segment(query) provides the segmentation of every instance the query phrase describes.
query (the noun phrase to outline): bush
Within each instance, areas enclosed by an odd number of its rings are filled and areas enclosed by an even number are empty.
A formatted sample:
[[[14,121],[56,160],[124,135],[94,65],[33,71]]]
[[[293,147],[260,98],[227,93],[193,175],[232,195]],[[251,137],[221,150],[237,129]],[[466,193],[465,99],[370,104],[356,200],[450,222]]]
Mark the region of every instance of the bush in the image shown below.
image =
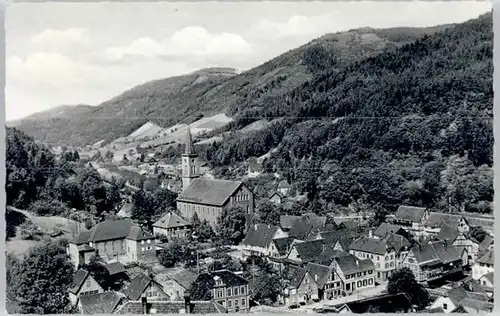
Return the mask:
[[[30,205],[29,210],[37,215],[42,216],[52,216],[66,214],[69,212],[68,206],[61,202],[56,200],[37,200]]]
[[[31,220],[27,219],[26,221],[21,224],[18,228],[18,234],[20,238],[27,240],[40,240],[43,234],[38,226],[34,224]]]

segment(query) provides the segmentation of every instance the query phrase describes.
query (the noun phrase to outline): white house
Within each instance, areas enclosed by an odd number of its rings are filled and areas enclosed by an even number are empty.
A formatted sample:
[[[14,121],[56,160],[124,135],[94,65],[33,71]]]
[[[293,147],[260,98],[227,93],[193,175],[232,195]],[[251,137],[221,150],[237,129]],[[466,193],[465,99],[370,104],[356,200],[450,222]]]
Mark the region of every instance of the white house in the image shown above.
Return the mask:
[[[92,277],[88,271],[81,269],[76,272],[72,285],[69,289],[69,297],[70,301],[73,305],[77,305],[79,300],[80,296],[91,295],[105,292],[104,291],[103,288],[98,284],[96,280]]]

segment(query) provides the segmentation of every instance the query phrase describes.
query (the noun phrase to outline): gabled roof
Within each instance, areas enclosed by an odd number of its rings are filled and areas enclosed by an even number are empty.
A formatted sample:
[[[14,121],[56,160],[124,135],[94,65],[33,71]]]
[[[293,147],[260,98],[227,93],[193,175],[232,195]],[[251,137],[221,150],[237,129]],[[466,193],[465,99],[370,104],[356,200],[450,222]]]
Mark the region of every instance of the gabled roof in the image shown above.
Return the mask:
[[[249,282],[242,277],[230,271],[226,270],[220,270],[209,273],[204,273],[200,274],[194,283],[191,289],[191,297],[194,299],[206,299],[206,297],[211,295],[211,290],[216,284],[215,279],[220,278],[222,282],[228,286],[236,286],[245,285]]]
[[[384,237],[389,233],[394,233],[394,234],[401,230],[403,228],[399,225],[395,225],[388,223],[383,222],[374,232],[374,236],[380,237]]]
[[[482,242],[479,245],[479,252],[481,252],[487,249],[493,244],[494,240],[491,236],[487,234],[484,238]]]
[[[441,227],[444,225],[448,225],[452,227],[457,228],[460,220],[463,216],[459,214],[448,213],[434,212],[430,212],[427,220],[425,224],[426,226],[433,227]]]
[[[110,291],[111,292],[107,292],[89,295],[85,295],[80,297],[80,302],[83,314],[111,314],[116,308],[124,297],[118,293]]]
[[[291,185],[285,180],[281,180],[278,184],[278,188],[289,188],[287,189],[291,188]]]
[[[363,236],[353,241],[350,246],[350,250],[354,250],[359,251],[381,255],[385,254],[389,248],[392,248],[392,246],[388,245],[386,241],[381,239],[370,238]]]
[[[156,310],[156,314],[180,314],[181,312],[185,313],[185,301],[155,301],[153,302],[148,302],[147,307],[149,314],[152,310]],[[221,305],[213,301],[191,301],[190,304],[191,313],[196,314],[208,314],[227,313],[226,309]],[[143,307],[141,301],[129,301],[116,311],[117,314],[143,314]]]
[[[285,198],[284,197],[284,196],[281,192],[275,191],[277,192],[272,193],[269,198],[271,199],[275,196],[277,196],[281,199]]]
[[[490,282],[492,284],[494,284],[494,272],[492,271],[488,273],[480,277],[481,278],[479,279],[484,278]]]
[[[412,250],[419,265],[429,265],[442,263],[443,264],[449,263],[454,261],[461,260],[461,253],[454,247],[448,244],[441,242],[437,242],[431,243],[423,245],[419,247],[414,247]]]
[[[193,180],[189,186],[178,196],[177,201],[218,206],[223,206],[232,195],[244,184],[240,181],[217,180],[197,178]]]
[[[78,293],[78,291],[79,291],[86,280],[90,275],[91,274],[87,271],[83,269],[79,269],[75,274],[72,285],[70,286],[69,291],[74,294]]]
[[[318,216],[314,214],[305,214],[295,220],[290,229],[289,235],[292,237],[303,240],[306,239],[313,230],[319,230],[324,228],[326,223],[326,216]]]
[[[376,269],[371,259],[367,259],[361,260],[352,255],[347,255],[349,256],[345,256],[334,258],[344,275],[348,275],[356,273]]]
[[[115,262],[109,262],[106,266],[107,270],[108,270],[110,275],[115,275],[117,274],[126,272],[126,271],[123,265],[118,261],[113,261]]]
[[[493,308],[493,304],[489,302],[489,298],[486,294],[482,293],[477,293],[466,291],[464,287],[458,286],[448,291],[447,295],[454,304],[458,306],[460,305],[466,309],[471,309],[474,311],[489,311]]]
[[[267,248],[272,242],[274,236],[279,229],[277,226],[273,226],[264,224],[255,224],[249,228],[245,237],[241,244],[248,246]]]
[[[392,246],[396,251],[396,253],[400,253],[399,252],[404,249],[408,249],[411,245],[411,244],[408,239],[401,235],[399,235],[394,233],[390,233],[386,235],[385,240],[387,244]]]
[[[274,239],[273,242],[280,256],[286,256],[289,251],[294,239],[289,237],[284,237],[286,238],[282,238]]]
[[[445,240],[449,242],[449,243],[453,243],[457,238],[460,234],[460,233],[457,228],[454,227],[447,224],[443,224],[436,238],[439,240]]]
[[[320,237],[324,240],[324,243],[332,247],[338,242],[344,251],[348,251],[350,248],[350,246],[354,240],[362,236],[363,234],[352,230],[346,229],[341,229],[339,230],[324,231],[319,233]]]
[[[117,214],[117,216],[126,218],[130,218],[132,214],[132,211],[134,207],[133,203],[126,203],[121,207],[120,211]]]
[[[406,294],[402,293],[396,294],[386,294],[359,300],[352,302],[346,303],[350,311],[355,314],[370,313],[370,307],[377,307],[380,313],[395,313],[409,310],[412,305],[410,298]]]
[[[122,239],[142,240],[155,238],[154,236],[134,224],[128,220],[122,219],[120,220],[109,220],[99,223],[88,232],[83,232],[74,240],[71,242],[78,244],[89,242],[97,242],[109,240]]]
[[[129,286],[124,290],[124,294],[131,300],[138,300],[150,284],[152,281],[152,279],[143,273],[139,273],[131,282]]]
[[[478,263],[489,264],[494,265],[494,250],[490,250],[483,256],[477,260]]]
[[[399,220],[407,221],[412,222],[420,222],[426,210],[426,208],[411,206],[407,206],[401,205],[398,209],[396,213],[396,218]]]
[[[281,215],[280,218],[280,224],[281,228],[285,229],[289,229],[293,226],[294,222],[300,218],[300,216],[286,215]]]
[[[171,212],[169,212],[164,216],[152,225],[155,227],[163,228],[166,229],[180,227],[190,226],[191,224],[187,221],[185,220],[181,217]]]
[[[303,262],[307,262],[311,261],[317,257],[322,253],[324,249],[324,245],[322,240],[311,240],[313,241],[309,241],[297,243],[294,246],[297,251],[299,255],[299,259]]]
[[[307,269],[301,268],[297,268],[293,273],[292,277],[290,281],[289,286],[294,288],[298,288],[302,282],[302,281],[307,273]]]
[[[323,288],[328,280],[330,276],[333,272],[333,268],[332,267],[314,263],[309,262],[311,263],[308,263],[306,269],[311,277],[314,279],[317,284],[319,288]]]
[[[192,285],[196,280],[198,278],[198,274],[186,269],[181,269],[174,272],[168,272],[167,274],[168,278],[169,278],[176,282],[180,285],[186,290],[190,289]]]

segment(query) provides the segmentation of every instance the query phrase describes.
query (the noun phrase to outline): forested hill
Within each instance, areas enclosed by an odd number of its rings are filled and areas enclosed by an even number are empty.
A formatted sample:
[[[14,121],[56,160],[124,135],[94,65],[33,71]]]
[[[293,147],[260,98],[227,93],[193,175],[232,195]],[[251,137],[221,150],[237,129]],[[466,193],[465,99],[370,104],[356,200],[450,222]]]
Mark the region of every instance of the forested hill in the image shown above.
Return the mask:
[[[391,51],[386,51],[342,68],[323,65],[326,70],[313,79],[290,92],[242,107],[234,107],[230,110],[239,118],[240,125],[248,124],[257,118],[264,117],[276,123],[258,132],[242,134],[235,132],[221,143],[203,147],[204,154],[213,166],[219,169],[221,175],[230,176],[238,171],[239,163],[252,156],[261,156],[276,148],[263,165],[269,171],[274,170],[288,178],[297,190],[308,193],[309,200],[319,212],[351,206],[393,210],[402,203],[433,207],[442,211],[459,210],[490,212],[493,199],[493,130],[493,49],[492,14],[487,14],[476,19],[454,26]]]
[[[385,50],[390,50],[412,41],[425,34],[432,34],[446,26],[429,28],[398,28],[378,30],[367,28],[323,36],[295,49],[289,51],[261,65],[237,75],[233,69],[219,68],[204,69],[190,74],[153,81],[135,87],[114,98],[94,107],[89,107],[84,111],[75,114],[70,108],[64,111],[69,115],[39,115],[16,122],[16,126],[37,140],[52,144],[75,145],[92,144],[101,140],[105,134],[109,141],[128,135],[146,122],[151,121],[163,127],[167,127],[179,123],[189,123],[201,115],[209,116],[236,107],[243,107],[251,102],[263,104],[267,97],[282,95],[310,80],[323,71],[324,61],[328,60],[335,68],[341,68],[350,63]]]

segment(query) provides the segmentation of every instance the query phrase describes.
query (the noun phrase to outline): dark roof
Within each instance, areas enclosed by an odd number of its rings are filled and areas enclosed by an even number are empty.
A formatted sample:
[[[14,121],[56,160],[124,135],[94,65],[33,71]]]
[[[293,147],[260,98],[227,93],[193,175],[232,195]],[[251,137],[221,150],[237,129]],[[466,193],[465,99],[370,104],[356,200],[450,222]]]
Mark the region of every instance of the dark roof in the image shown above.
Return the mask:
[[[194,149],[192,138],[192,133],[191,135],[190,127],[188,126],[186,134],[186,143],[185,152],[183,153],[190,155],[195,154]]]
[[[80,252],[91,252],[95,251],[95,248],[93,247],[91,247],[87,244],[81,244],[77,246],[77,250]]]
[[[430,212],[427,220],[425,224],[428,226],[433,227],[441,227],[446,224],[447,225],[454,227],[458,227],[458,224],[462,216],[458,214],[446,213],[434,212]]]
[[[311,276],[315,281],[317,284],[319,288],[323,288],[328,280],[330,275],[333,273],[333,268],[329,266],[313,263],[309,262],[311,263],[308,263],[306,269]]]
[[[133,278],[129,286],[124,290],[124,294],[131,300],[138,300],[147,288],[152,281],[148,276],[143,273],[139,273],[135,278]]]
[[[293,273],[290,281],[289,286],[296,288],[300,287],[300,285],[302,281],[307,273],[307,269],[301,268],[296,268]]]
[[[460,233],[457,228],[454,227],[447,224],[443,224],[441,228],[441,229],[436,237],[439,240],[445,240],[451,243],[452,243],[456,240]]]
[[[300,218],[300,216],[286,215],[281,215],[280,218],[280,224],[281,228],[285,229],[289,229],[293,226],[294,222]]]
[[[352,242],[359,237],[363,235],[352,230],[344,229],[336,230],[320,232],[319,234],[324,241],[328,245],[334,246],[338,241],[344,251],[348,251]]]
[[[494,240],[490,235],[485,235],[485,236],[483,240],[479,245],[479,252],[481,252],[487,249],[493,244]]]
[[[356,314],[365,313],[369,313],[371,308],[375,308],[381,313],[393,313],[410,310],[411,306],[411,302],[407,295],[403,293],[396,294],[390,295],[389,294],[373,297],[352,302],[346,304],[350,310],[352,312]]]
[[[124,267],[119,261],[114,261],[116,262],[111,262],[106,265],[108,266],[106,266],[108,270],[110,275],[113,275],[126,272],[125,268]]]
[[[493,308],[493,304],[489,302],[489,299],[487,295],[483,293],[477,293],[466,291],[465,287],[459,286],[448,291],[447,295],[450,299],[455,305],[460,305],[466,308],[470,308],[479,311],[488,311]]]
[[[294,246],[297,251],[299,255],[299,259],[303,262],[307,262],[311,261],[317,257],[322,253],[324,249],[324,245],[322,240],[310,240],[312,241],[299,242],[294,244]]]
[[[417,312],[420,313],[444,313],[444,311],[442,307],[436,307],[438,308],[425,309]]]
[[[483,256],[477,260],[478,263],[489,264],[494,265],[494,251],[493,249],[489,251]]]
[[[481,278],[483,278],[487,279],[490,283],[494,284],[494,272],[492,271],[482,276]]]
[[[375,230],[373,234],[378,237],[384,237],[389,233],[396,233],[403,228],[399,225],[394,225],[392,224],[383,222],[376,230]]]
[[[278,185],[278,188],[291,188],[291,185],[285,180],[281,180]]]
[[[156,314],[179,314],[183,310],[185,310],[185,301],[155,301],[153,302],[148,302],[147,305],[148,313],[151,313],[152,309],[156,310]],[[191,301],[190,304],[191,313],[196,314],[206,314],[227,313],[223,306],[213,301]],[[143,314],[143,309],[141,301],[129,301],[122,306],[117,312],[119,314]]]
[[[284,197],[284,196],[281,192],[275,191],[277,192],[272,193],[269,198],[271,199],[272,198],[276,195],[277,196],[281,198],[279,199],[283,199]]]
[[[410,241],[406,238],[404,236],[392,233],[389,233],[386,237],[385,239],[387,243],[388,244],[395,248],[397,254],[398,253],[404,249],[408,249],[411,245]]]
[[[305,214],[295,220],[291,228],[288,236],[303,240],[307,238],[309,234],[315,230],[319,230],[325,227],[326,221],[326,217],[322,216],[322,217],[312,214]]]
[[[70,292],[74,294],[78,293],[78,292],[82,286],[89,275],[90,275],[88,271],[81,269],[79,269],[75,274],[72,284],[69,289]]]
[[[386,241],[382,239],[370,238],[363,236],[353,241],[350,246],[350,250],[353,250],[383,255],[386,253],[389,248],[392,248],[392,246],[388,245]]]
[[[189,186],[181,193],[177,199],[178,201],[210,205],[221,206],[225,205],[226,201],[244,184],[240,181],[219,180],[205,179],[198,178],[193,180]]]
[[[349,256],[345,256],[334,258],[342,272],[346,275],[352,274],[362,272],[375,269],[373,262],[369,259],[365,259],[363,260],[359,259],[352,255],[347,255]]]
[[[329,266],[335,259],[336,258],[344,256],[350,256],[351,254],[345,251],[334,250],[333,248],[328,247],[317,257],[314,260],[314,262],[320,264]]]
[[[418,263],[421,265],[429,265],[441,263],[446,264],[454,261],[461,260],[461,253],[454,247],[450,245],[443,242],[430,242],[426,244],[419,247],[414,247],[412,250]]]
[[[421,207],[407,206],[401,205],[398,209],[396,214],[396,218],[399,220],[407,221],[412,222],[419,222],[422,218],[426,210],[426,209]]]
[[[354,229],[359,226],[358,225],[354,220],[350,219],[346,220],[342,220],[337,223],[336,221],[337,226],[338,225],[342,227],[342,226],[348,229]]]
[[[287,254],[290,249],[290,247],[294,240],[293,238],[285,237],[283,238],[274,239],[273,242],[280,256],[284,256],[287,255]]]
[[[99,223],[88,232],[82,232],[72,243],[80,244],[92,241],[92,242],[96,242],[110,240],[121,239],[125,238],[135,240],[152,239],[154,236],[135,225],[129,220],[122,219],[120,220],[109,220]]]
[[[111,314],[116,308],[120,302],[124,298],[119,293],[109,291],[111,292],[107,292],[89,295],[85,295],[80,297],[80,302],[83,314]]]
[[[196,280],[198,278],[198,274],[186,269],[180,269],[175,272],[167,273],[167,276],[171,279],[175,281],[179,284],[185,289],[189,289]]]
[[[242,277],[230,271],[226,270],[221,270],[208,273],[201,273],[193,284],[191,290],[191,295],[194,300],[198,299],[203,300],[212,295],[208,292],[216,285],[216,279],[218,278],[222,279],[223,284],[230,286],[234,286],[247,285],[249,282]]]
[[[278,227],[264,224],[255,224],[249,228],[243,241],[242,242],[243,245],[267,248],[271,244],[272,240],[278,229]]]
[[[179,216],[171,212],[169,212],[164,216],[152,225],[155,227],[163,228],[167,229],[168,228],[183,227],[192,225],[190,223]]]

